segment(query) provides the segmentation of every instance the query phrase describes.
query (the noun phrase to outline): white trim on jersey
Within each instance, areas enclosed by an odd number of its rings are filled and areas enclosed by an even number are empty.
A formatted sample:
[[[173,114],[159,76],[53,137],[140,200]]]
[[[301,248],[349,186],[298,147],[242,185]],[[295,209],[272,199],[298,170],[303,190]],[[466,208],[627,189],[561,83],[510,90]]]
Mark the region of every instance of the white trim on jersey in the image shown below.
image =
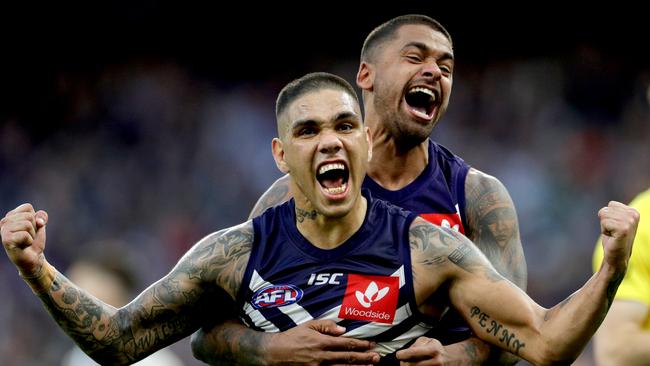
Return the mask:
[[[262,329],[267,332],[279,332],[280,330],[271,322],[266,319],[258,310],[253,308],[253,307],[249,302],[245,302],[243,309],[244,313],[253,321],[254,325]],[[251,280],[249,284],[249,288],[253,291],[271,284],[262,279],[255,269],[252,274]]]
[[[294,323],[298,325],[313,319],[310,313],[296,303],[278,307],[279,310],[291,318]],[[279,329],[264,317],[258,310],[254,309],[250,303],[246,302],[244,305],[244,312],[249,316],[256,326],[268,331],[279,331]],[[249,285],[249,289],[254,292],[264,287],[273,285],[273,284],[263,279],[255,269],[253,271]],[[270,328],[275,330],[266,330]]]
[[[423,335],[434,327],[430,326],[424,323],[419,323],[406,332],[400,335],[391,341],[377,343],[377,344],[374,350],[382,355],[382,356],[387,354],[392,353],[400,349],[405,345],[412,340],[417,338]]]

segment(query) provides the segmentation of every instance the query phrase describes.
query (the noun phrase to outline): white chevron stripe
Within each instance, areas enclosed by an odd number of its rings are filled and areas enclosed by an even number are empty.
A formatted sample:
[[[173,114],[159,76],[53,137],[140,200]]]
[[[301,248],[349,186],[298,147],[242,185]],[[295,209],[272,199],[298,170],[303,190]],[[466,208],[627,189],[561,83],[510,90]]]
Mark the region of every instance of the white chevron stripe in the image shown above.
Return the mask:
[[[298,325],[313,319],[310,313],[296,303],[294,303],[289,305],[278,307],[278,309],[288,316]]]
[[[253,322],[255,326],[261,328],[267,332],[279,332],[280,330],[272,323],[265,318],[259,311],[254,309],[247,301],[244,306],[244,310],[245,314],[249,316]]]
[[[406,332],[397,337],[391,341],[378,343],[374,350],[379,353],[383,356],[390,353],[394,352],[401,348],[405,345],[410,341],[418,337],[423,335],[433,327],[423,323],[421,323],[416,325]]]
[[[260,289],[265,286],[272,285],[271,283],[265,281],[259,274],[256,270],[253,270],[253,271],[249,285],[249,289],[254,292]]]
[[[338,306],[333,308],[327,311],[317,318],[320,319],[333,320],[334,322],[338,322],[344,319],[338,317],[339,312],[340,314],[341,305]]]

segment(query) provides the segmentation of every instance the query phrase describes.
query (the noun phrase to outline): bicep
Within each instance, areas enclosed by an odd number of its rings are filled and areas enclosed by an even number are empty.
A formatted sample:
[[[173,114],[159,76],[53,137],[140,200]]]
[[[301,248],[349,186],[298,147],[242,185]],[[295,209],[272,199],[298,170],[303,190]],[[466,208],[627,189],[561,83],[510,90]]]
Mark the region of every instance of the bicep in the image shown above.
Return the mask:
[[[290,189],[290,179],[289,175],[285,175],[274,182],[268,190],[264,192],[262,196],[258,200],[249,215],[249,219],[253,218],[260,215],[267,209],[285,202],[289,200],[292,196]]]
[[[203,272],[203,267],[199,252],[192,250],[186,254],[168,274],[151,285],[126,306],[119,310],[120,318],[127,318],[133,332],[135,339],[149,340],[153,342],[160,342],[165,345],[189,335],[200,326],[202,316],[207,310],[206,305],[215,286],[208,283],[209,279]]]
[[[520,237],[519,225],[515,208],[512,200],[505,186],[497,179],[472,168],[467,175],[465,187],[466,191],[466,213],[468,225],[468,235],[477,246],[487,257],[499,273],[510,280],[522,289],[526,289],[527,277],[527,269]]]

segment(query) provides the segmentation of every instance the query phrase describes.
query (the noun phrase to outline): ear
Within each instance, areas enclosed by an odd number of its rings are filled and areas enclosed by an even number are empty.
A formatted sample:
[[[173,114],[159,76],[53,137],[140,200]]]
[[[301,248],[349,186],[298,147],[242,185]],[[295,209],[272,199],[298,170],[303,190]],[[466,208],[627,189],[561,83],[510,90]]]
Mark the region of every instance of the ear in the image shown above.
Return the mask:
[[[370,162],[372,158],[373,147],[372,142],[372,136],[371,134],[370,129],[367,125],[365,128],[367,144],[368,144],[368,162]]]
[[[274,138],[272,142],[272,151],[273,155],[276,165],[281,172],[286,174],[290,172],[290,170],[287,164],[284,159],[284,152],[283,145],[282,141],[278,138]]]
[[[365,61],[362,61],[359,67],[358,74],[357,72],[356,82],[358,87],[365,91],[372,91],[373,87],[374,79],[374,69],[372,65]]]

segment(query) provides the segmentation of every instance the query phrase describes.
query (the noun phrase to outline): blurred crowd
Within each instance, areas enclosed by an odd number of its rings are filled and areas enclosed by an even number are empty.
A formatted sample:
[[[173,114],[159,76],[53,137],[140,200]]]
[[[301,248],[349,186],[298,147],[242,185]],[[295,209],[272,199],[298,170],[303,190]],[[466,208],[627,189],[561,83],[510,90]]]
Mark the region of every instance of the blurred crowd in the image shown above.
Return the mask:
[[[274,76],[254,82],[237,83],[207,78],[174,61],[133,59],[96,70],[58,72],[53,81],[53,110],[36,113],[40,120],[26,123],[14,115],[0,121],[0,210],[2,214],[25,201],[49,212],[47,258],[63,273],[79,259],[85,246],[97,246],[128,261],[136,279],[136,293],[167,272],[192,244],[209,232],[243,221],[257,198],[280,174],[271,157],[271,140],[275,135],[274,101],[281,86],[297,75]],[[458,60],[449,111],[431,136],[484,172],[498,177],[508,188],[516,206],[529,273],[528,293],[543,306],[552,305],[577,289],[590,275],[591,254],[599,232],[596,211],[611,199],[626,202],[650,184],[650,68],[630,70],[588,45],[578,46],[563,58],[525,58],[488,62],[479,66]],[[4,365],[58,365],[73,343],[58,329],[6,258],[0,261],[0,292],[5,299],[0,306],[0,363]],[[357,62],[353,59],[313,71],[334,71],[353,83]],[[200,364],[192,359],[188,339],[171,347],[188,366]]]

